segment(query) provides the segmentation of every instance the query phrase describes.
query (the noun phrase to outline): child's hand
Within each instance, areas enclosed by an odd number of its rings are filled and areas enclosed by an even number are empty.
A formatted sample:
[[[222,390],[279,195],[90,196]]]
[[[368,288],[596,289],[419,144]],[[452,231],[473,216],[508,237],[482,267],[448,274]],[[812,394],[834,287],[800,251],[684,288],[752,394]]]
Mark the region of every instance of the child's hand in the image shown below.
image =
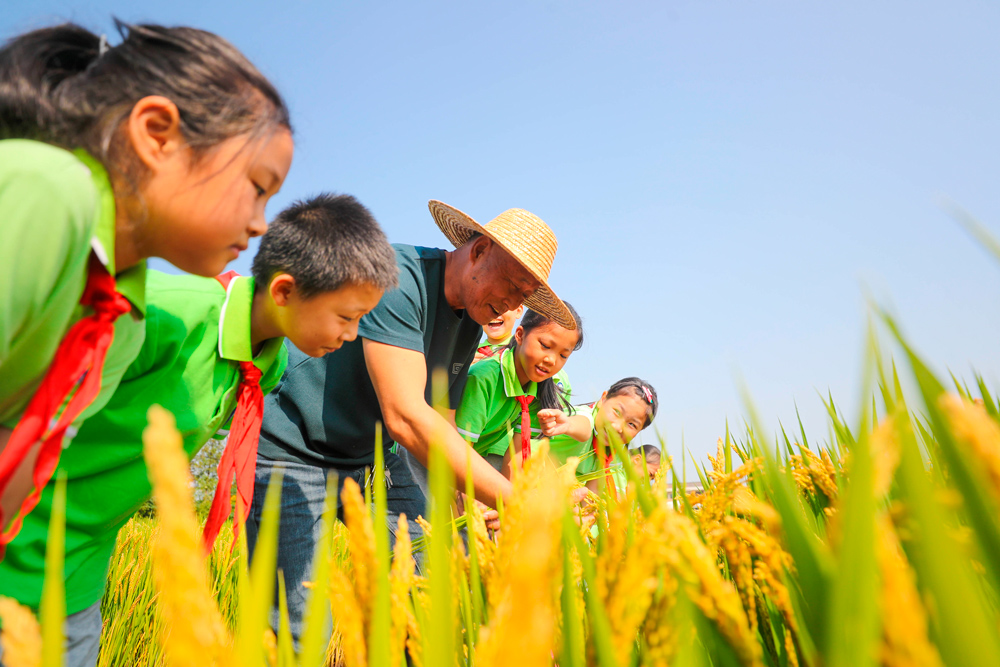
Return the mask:
[[[540,409],[537,414],[542,434],[547,437],[564,434],[566,433],[569,425],[569,418],[562,410],[556,409]]]

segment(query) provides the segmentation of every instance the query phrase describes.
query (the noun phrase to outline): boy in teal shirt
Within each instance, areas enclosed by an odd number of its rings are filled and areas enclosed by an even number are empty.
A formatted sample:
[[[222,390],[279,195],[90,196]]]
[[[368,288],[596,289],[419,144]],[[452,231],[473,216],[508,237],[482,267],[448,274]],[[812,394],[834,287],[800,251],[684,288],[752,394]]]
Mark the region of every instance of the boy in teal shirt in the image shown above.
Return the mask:
[[[356,338],[358,319],[376,305],[384,291],[396,285],[397,271],[394,252],[371,214],[352,197],[323,195],[281,212],[264,237],[253,265],[254,278],[233,278],[224,288],[221,280],[150,273],[147,289],[147,334],[144,346],[106,407],[81,428],[74,447],[65,451],[60,467],[68,477],[65,568],[69,642],[82,640],[73,636],[72,614],[97,614],[117,533],[151,493],[140,445],[148,407],[158,403],[173,412],[190,456],[232,418],[243,377],[257,369],[262,394],[276,386],[288,360],[283,335],[310,356],[321,356]],[[37,609],[42,589],[45,544],[54,484],[49,485],[0,565],[0,593]],[[98,637],[81,638],[92,643],[96,659]],[[228,510],[228,479],[222,483]]]

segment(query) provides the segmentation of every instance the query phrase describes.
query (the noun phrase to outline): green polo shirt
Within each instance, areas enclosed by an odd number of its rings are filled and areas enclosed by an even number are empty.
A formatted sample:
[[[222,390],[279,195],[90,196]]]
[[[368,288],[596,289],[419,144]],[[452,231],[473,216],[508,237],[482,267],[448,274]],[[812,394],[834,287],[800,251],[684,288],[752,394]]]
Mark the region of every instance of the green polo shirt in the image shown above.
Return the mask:
[[[515,396],[536,396],[537,384],[529,381],[527,388],[522,387],[517,377],[512,350],[506,349],[500,353],[472,365],[461,401],[456,413],[456,425],[459,432],[474,448],[481,455],[491,454],[504,455],[510,444],[508,432],[514,422],[520,423],[521,407]]]
[[[552,379],[564,400],[568,402],[571,400],[572,388],[568,377],[563,369],[554,375]],[[537,439],[542,437],[541,430],[537,414],[541,406],[535,401],[529,407],[529,412],[531,420],[531,439]],[[518,421],[514,426],[514,430],[516,437],[520,437],[520,422]]]
[[[250,320],[254,281],[250,278],[236,278],[226,291],[216,279],[171,275],[150,271],[147,295],[149,301],[146,342],[105,409],[84,423],[71,447],[64,452],[59,467],[67,476],[66,561],[67,614],[82,610],[101,598],[118,531],[152,493],[142,453],[142,435],[149,406],[161,404],[174,414],[183,437],[185,450],[191,456],[231,420],[237,401],[240,378],[238,362],[251,360],[262,372],[261,386],[265,394],[277,384],[288,358],[281,338],[268,340],[254,357],[250,346]],[[39,603],[43,581],[45,544],[54,484],[48,484],[36,509],[26,518],[22,531],[8,547],[6,558],[0,564],[0,593],[35,608]]]
[[[97,411],[109,400],[127,367],[139,352],[143,342],[144,327],[146,267],[144,262],[117,273],[115,265],[115,202],[108,175],[99,162],[80,149],[74,153],[40,142],[18,139],[0,140],[0,223],[4,240],[0,245],[0,424],[13,429],[41,382],[61,341],[72,325],[94,311],[79,304],[87,279],[89,257],[92,251],[116,279],[117,288],[133,305],[131,312],[116,319],[113,342],[105,357],[100,393],[75,422],[75,426]]]

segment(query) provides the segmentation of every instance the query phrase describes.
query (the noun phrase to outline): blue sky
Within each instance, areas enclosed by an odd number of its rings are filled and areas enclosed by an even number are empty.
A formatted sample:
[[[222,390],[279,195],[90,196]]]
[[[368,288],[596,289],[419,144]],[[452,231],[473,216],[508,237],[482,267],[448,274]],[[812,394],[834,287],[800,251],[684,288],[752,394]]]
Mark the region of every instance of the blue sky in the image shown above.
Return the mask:
[[[291,105],[297,140],[295,163],[269,214],[293,200],[326,190],[352,193],[372,209],[393,241],[445,247],[425,207],[429,198],[444,200],[484,222],[508,207],[526,207],[547,221],[561,240],[551,285],[585,317],[587,342],[565,367],[581,399],[590,399],[623,375],[640,375],[657,387],[662,406],[656,425],[678,459],[682,440],[699,460],[744,412],[738,386],[745,382],[768,429],[794,424],[797,404],[812,438],[826,436],[826,420],[818,392],[829,392],[848,409],[858,404],[868,293],[897,313],[912,342],[936,369],[968,376],[975,367],[995,386],[1000,372],[1000,266],[958,226],[946,207],[953,201],[1000,233],[1000,123],[1000,45],[995,36],[1000,10],[994,3],[598,2],[470,3],[188,2],[157,3],[35,0],[3,7],[0,32],[4,36],[66,18],[109,33],[113,14],[126,20],[193,25],[220,33],[238,46],[277,84]],[[253,248],[232,267],[246,273]]]

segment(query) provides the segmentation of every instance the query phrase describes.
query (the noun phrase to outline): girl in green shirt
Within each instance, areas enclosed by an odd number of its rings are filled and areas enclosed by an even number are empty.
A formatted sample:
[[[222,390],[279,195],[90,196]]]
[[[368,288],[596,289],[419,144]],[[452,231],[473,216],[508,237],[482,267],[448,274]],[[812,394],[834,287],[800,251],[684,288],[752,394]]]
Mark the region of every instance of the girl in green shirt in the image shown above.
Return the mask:
[[[551,451],[559,451],[562,464],[570,456],[580,457],[577,474],[583,475],[604,469],[604,480],[589,480],[586,486],[597,492],[602,484],[606,484],[609,494],[616,495],[616,488],[625,488],[625,476],[620,462],[615,463],[615,456],[609,438],[615,437],[626,447],[640,431],[648,427],[657,414],[658,400],[655,389],[647,382],[637,377],[627,377],[613,384],[595,404],[577,407],[575,415],[559,409],[548,409],[539,411],[539,420],[543,434],[551,439]]]
[[[0,277],[0,378],[0,551],[13,536],[58,462],[59,453],[83,420],[104,406],[143,343],[146,257],[160,257],[191,273],[213,277],[265,230],[264,203],[279,189],[289,168],[293,149],[287,107],[275,89],[232,45],[216,35],[193,29],[117,23],[121,41],[111,48],[106,39],[69,23],[16,36],[0,48]]]
[[[569,408],[553,378],[563,367],[571,354],[583,345],[582,319],[568,302],[564,302],[574,318],[577,328],[571,331],[531,309],[526,311],[509,344],[500,353],[473,365],[456,415],[456,425],[461,435],[496,468],[509,477],[512,461],[520,461],[522,450],[520,444],[511,449],[511,433],[515,422],[526,428],[530,419],[529,405],[537,405],[541,408]]]

